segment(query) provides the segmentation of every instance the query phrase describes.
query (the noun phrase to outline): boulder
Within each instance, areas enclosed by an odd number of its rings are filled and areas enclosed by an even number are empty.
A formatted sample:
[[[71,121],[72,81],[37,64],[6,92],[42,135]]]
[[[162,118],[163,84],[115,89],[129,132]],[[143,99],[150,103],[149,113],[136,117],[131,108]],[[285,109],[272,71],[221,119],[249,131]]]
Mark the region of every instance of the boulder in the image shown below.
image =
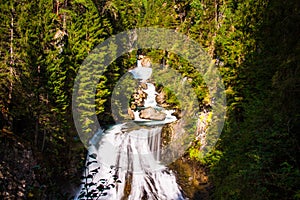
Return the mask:
[[[162,112],[158,111],[151,107],[149,107],[145,109],[140,111],[140,118],[145,119],[154,120],[161,121],[165,119],[166,118],[166,114]]]
[[[164,91],[161,91],[156,97],[156,102],[160,105],[164,104],[166,100],[166,95]]]

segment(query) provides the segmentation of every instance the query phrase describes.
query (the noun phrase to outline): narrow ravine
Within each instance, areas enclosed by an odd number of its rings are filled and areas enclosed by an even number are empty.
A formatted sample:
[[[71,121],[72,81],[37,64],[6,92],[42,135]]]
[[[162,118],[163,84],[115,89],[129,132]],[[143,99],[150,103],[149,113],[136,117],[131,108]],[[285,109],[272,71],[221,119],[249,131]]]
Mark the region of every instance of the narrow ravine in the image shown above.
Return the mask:
[[[99,131],[91,141],[92,145],[89,150],[86,172],[84,172],[82,188],[78,192],[76,199],[111,199],[118,200],[124,199],[137,200],[141,199],[158,200],[178,200],[185,199],[179,186],[176,181],[174,173],[165,166],[160,163],[162,140],[161,134],[163,125],[178,120],[175,116],[171,115],[174,111],[165,109],[158,106],[155,98],[157,94],[155,90],[155,86],[146,80],[151,76],[151,68],[142,66],[139,59],[136,67],[130,71],[135,79],[146,85],[146,89],[142,90],[147,94],[142,107],[134,111],[134,118],[132,122],[116,124],[106,131]]]

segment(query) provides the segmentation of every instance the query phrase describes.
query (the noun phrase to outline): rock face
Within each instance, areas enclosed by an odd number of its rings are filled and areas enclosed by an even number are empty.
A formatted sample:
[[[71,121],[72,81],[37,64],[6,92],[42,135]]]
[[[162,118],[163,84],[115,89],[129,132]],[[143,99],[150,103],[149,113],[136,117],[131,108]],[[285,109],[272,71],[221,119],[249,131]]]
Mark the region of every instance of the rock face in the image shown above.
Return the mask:
[[[151,107],[145,109],[140,111],[140,118],[145,119],[155,120],[160,121],[164,120],[166,118],[166,114],[162,112],[160,112]]]
[[[213,190],[213,186],[208,176],[208,169],[204,166],[199,165],[199,163],[195,162],[188,157],[188,153],[182,157],[178,159],[169,166],[169,168],[175,172],[177,180],[177,182],[181,187],[184,192],[184,193],[188,199],[209,199],[211,198],[210,194]]]
[[[174,138],[175,133],[172,122],[171,124],[165,124],[162,128],[161,134],[162,142],[162,147],[164,147],[170,144],[173,138]]]
[[[142,90],[148,87],[147,86],[145,83],[142,83],[142,85],[141,83],[132,95],[131,98],[130,107],[132,111],[135,111],[138,107],[142,107],[144,106],[144,102],[147,97],[147,94]]]
[[[159,93],[158,94],[156,97],[156,102],[160,105],[164,104],[166,101],[166,95],[164,91],[162,91]]]

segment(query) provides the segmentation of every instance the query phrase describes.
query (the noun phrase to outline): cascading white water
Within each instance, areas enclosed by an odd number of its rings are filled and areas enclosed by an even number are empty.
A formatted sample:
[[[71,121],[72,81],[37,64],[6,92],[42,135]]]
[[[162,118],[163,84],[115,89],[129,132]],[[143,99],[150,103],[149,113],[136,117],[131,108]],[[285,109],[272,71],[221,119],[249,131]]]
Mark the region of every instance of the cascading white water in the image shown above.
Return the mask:
[[[136,122],[143,122],[144,125],[156,125],[170,123],[176,121],[177,119],[176,117],[171,114],[175,112],[174,110],[166,110],[162,108],[157,106],[156,97],[157,93],[155,89],[155,86],[151,83],[146,83],[147,87],[148,88],[143,90],[145,93],[146,91],[147,97],[144,102],[144,106],[145,108],[149,107],[156,108],[165,113],[166,115],[166,116],[165,120],[159,121],[153,121],[145,119],[141,119],[139,116],[140,112],[138,111],[134,111],[134,117]]]
[[[114,187],[107,191],[107,195],[99,198],[100,199],[112,199],[116,200],[125,198],[131,200],[149,199],[150,200],[177,200],[184,199],[178,186],[174,174],[165,167],[159,163],[160,153],[160,149],[161,127],[143,128],[127,131],[127,124],[114,125],[109,131],[108,129],[100,142],[99,149],[91,148],[88,152],[97,154],[97,163],[94,163],[89,166],[89,171],[92,171],[98,167],[101,162],[99,173],[96,174],[92,182],[100,183],[102,179],[111,179],[111,166],[118,166],[117,176],[121,182]],[[130,184],[130,191],[125,194],[125,185]],[[91,190],[97,187],[95,187],[89,189]]]
[[[142,67],[141,62],[141,60],[138,60],[137,63],[137,67],[131,70],[128,71],[133,75],[133,77],[136,79],[142,79],[140,80],[145,81],[150,78],[150,77],[152,73],[152,68]]]
[[[179,200],[184,199],[179,187],[176,182],[176,179],[173,173],[160,163],[161,145],[161,133],[162,127],[155,124],[164,124],[176,120],[176,117],[170,115],[173,112],[162,109],[167,115],[166,119],[160,122],[156,121],[146,120],[148,126],[143,127],[133,123],[126,123],[114,125],[107,131],[97,133],[91,141],[92,145],[89,150],[89,154],[97,154],[97,162],[90,162],[86,171],[89,173],[93,172],[93,176],[85,181],[85,186],[80,190],[96,191],[103,180],[107,180],[107,185],[113,182],[112,175],[116,175],[121,182],[112,187],[106,191],[107,195],[94,199],[100,199],[119,200],[123,199],[136,200],[144,199],[155,200]],[[155,99],[156,92],[153,84],[147,83],[148,89],[144,91],[148,94],[145,103],[145,107],[157,107],[157,103]],[[138,67],[134,69],[141,74],[135,76],[140,76],[143,82],[145,77],[141,75],[144,69],[138,63]],[[79,192],[76,199],[79,199],[80,192]],[[114,166],[116,170],[112,173]],[[137,118],[139,113],[135,113]],[[96,183],[94,185],[90,183]]]
[[[151,83],[147,83],[147,88],[148,89],[144,90],[147,94],[147,97],[144,103],[144,107],[153,107],[153,108],[157,107],[157,103],[155,99],[155,98],[157,94],[157,92],[155,90],[155,86]]]

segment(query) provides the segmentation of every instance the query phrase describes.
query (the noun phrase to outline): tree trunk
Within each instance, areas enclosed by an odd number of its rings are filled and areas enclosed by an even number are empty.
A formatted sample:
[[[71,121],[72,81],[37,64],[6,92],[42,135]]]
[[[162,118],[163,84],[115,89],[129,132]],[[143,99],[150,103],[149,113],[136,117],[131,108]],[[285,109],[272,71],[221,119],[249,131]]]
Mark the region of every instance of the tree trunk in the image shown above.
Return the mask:
[[[43,140],[41,149],[42,153],[44,150],[46,137],[46,130],[44,130],[43,133]]]
[[[7,109],[7,117],[8,127],[7,127],[9,130],[12,129],[12,120],[10,114],[10,107],[12,100],[13,86],[14,68],[13,70],[14,62],[14,51],[13,47],[14,33],[14,8],[12,4],[11,12],[11,16],[10,33],[10,60],[9,67],[10,77],[8,78],[9,80],[9,84],[8,99],[7,104],[8,102]]]
[[[9,64],[10,68],[10,76],[11,76],[9,80],[10,80],[8,99],[9,99],[9,103],[10,103],[12,99],[13,83],[12,76],[13,78],[13,69],[14,61],[14,57],[13,52],[14,54],[13,48],[13,44],[14,32],[13,27],[14,29],[14,22],[13,11],[13,7],[12,10],[11,22],[10,35],[10,66]]]
[[[214,10],[215,28],[214,26],[215,30],[211,40],[211,45],[210,49],[208,53],[212,58],[214,57],[215,47],[215,39],[220,26],[219,25],[219,20],[218,16],[219,12],[219,7],[218,0],[214,0]]]
[[[34,144],[37,148],[38,139],[39,127],[39,115],[38,115],[36,120],[35,129],[35,130]]]

